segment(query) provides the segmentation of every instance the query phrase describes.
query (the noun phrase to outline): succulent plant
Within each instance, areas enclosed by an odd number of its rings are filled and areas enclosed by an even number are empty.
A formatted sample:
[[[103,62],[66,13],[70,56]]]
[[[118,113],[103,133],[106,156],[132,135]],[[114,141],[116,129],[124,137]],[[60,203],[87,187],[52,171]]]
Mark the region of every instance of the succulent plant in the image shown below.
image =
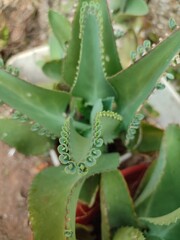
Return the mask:
[[[180,128],[176,126],[170,126],[167,130],[163,139],[158,160],[152,164],[136,192],[135,202],[133,202],[122,174],[117,169],[119,165],[119,155],[118,151],[108,152],[108,145],[119,138],[127,149],[133,146],[138,150],[158,151],[162,135],[162,131],[145,124],[141,128],[148,130],[143,133],[139,129],[141,121],[144,117],[141,112],[140,108],[155,88],[163,89],[159,79],[168,67],[180,48],[180,30],[173,25],[173,32],[169,37],[153,48],[148,40],[144,41],[143,45],[138,47],[137,52],[131,53],[132,63],[128,68],[123,69],[119,58],[107,3],[102,0],[79,0],[72,25],[61,15],[50,11],[49,16],[54,35],[62,53],[60,59],[48,63],[44,69],[52,65],[56,72],[60,71],[55,77],[60,79],[55,89],[47,89],[33,85],[19,78],[17,70],[12,67],[5,67],[1,63],[0,76],[0,99],[15,109],[12,119],[0,119],[0,127],[1,139],[27,154],[37,154],[46,151],[58,142],[59,161],[62,164],[58,167],[51,167],[39,173],[33,182],[29,194],[29,206],[30,218],[35,240],[51,240],[76,239],[75,228],[75,213],[78,199],[86,199],[91,207],[94,202],[97,191],[100,187],[101,219],[101,236],[102,240],[135,239],[155,239],[178,239],[180,219],[180,200],[178,190],[178,179]],[[90,194],[88,184],[90,177],[96,180],[92,184]],[[157,143],[154,143],[154,136],[158,139]],[[149,133],[148,129],[152,130],[153,134]],[[171,78],[170,74],[166,77]]]

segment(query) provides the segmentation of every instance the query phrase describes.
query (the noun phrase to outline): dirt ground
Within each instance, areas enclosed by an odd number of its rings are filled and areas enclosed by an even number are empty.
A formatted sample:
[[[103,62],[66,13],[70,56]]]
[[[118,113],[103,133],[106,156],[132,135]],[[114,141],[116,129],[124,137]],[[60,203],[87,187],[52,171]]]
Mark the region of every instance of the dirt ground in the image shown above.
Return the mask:
[[[37,172],[37,166],[41,160],[36,157],[32,157],[26,158],[23,155],[16,152],[14,154],[14,149],[10,148],[1,142],[0,147],[0,240],[32,240],[32,235],[30,227],[28,221],[27,200],[28,190],[30,184],[33,178]]]
[[[27,199],[28,190],[33,178],[39,170],[38,167],[44,160],[43,158],[33,157],[26,157],[14,151],[14,149],[10,148],[4,143],[0,143],[0,240],[32,240],[32,233],[28,222]],[[0,55],[7,59],[12,55],[22,50],[36,46],[37,46],[47,41],[48,32],[47,15],[48,8],[51,7],[57,9],[62,7],[60,0],[30,0],[26,1],[22,0],[0,0]],[[177,0],[150,0],[150,11],[149,19],[152,24],[152,31],[159,33],[159,31],[165,33],[168,19],[170,17],[175,17],[178,22],[177,16],[180,16],[180,2]],[[7,26],[9,32],[8,43],[1,41],[1,33],[4,26]]]

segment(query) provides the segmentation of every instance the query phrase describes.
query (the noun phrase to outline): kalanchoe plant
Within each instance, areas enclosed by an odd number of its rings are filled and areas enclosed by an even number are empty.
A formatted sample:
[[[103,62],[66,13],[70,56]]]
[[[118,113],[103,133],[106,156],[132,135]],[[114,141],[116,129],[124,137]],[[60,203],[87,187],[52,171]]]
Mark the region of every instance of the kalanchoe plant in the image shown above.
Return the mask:
[[[29,194],[29,206],[30,218],[35,240],[48,240],[83,239],[88,236],[76,237],[75,222],[78,198],[82,203],[77,207],[77,212],[89,211],[89,216],[93,215],[91,211],[95,207],[95,214],[98,214],[98,207],[97,203],[100,198],[101,224],[96,223],[94,235],[89,234],[89,239],[117,240],[122,239],[156,240],[155,239],[175,240],[179,238],[180,230],[180,197],[178,189],[179,179],[178,171],[180,152],[179,148],[180,138],[180,127],[171,125],[165,132],[161,146],[162,131],[145,123],[140,128],[140,123],[143,118],[140,108],[151,93],[159,84],[158,80],[167,68],[180,48],[180,29],[174,30],[170,36],[154,48],[151,48],[150,42],[146,40],[132,57],[132,65],[126,69],[122,69],[117,50],[109,13],[106,1],[102,0],[79,0],[73,23],[72,31],[70,32],[70,25],[64,17],[60,16],[62,23],[58,22],[59,17],[57,13],[50,12],[50,20],[54,34],[63,53],[60,60],[54,62],[55,70],[61,70],[59,83],[54,91],[30,84],[18,78],[16,68],[5,68],[1,63],[0,76],[0,98],[16,110],[13,115],[13,119],[0,119],[0,125],[1,139],[17,147],[18,150],[28,154],[34,154],[41,153],[52,147],[57,138],[60,167],[51,167],[39,173],[33,182]],[[125,148],[135,148],[141,152],[150,152],[160,150],[158,160],[153,162],[144,177],[139,187],[137,181],[135,186],[137,190],[132,192],[134,203],[131,197],[123,174],[129,185],[129,189],[133,189],[132,182],[128,180],[128,171],[121,172],[117,169],[119,165],[119,154],[116,150],[109,152],[109,146],[118,139]],[[81,227],[86,234],[90,231],[88,227]],[[81,224],[86,222],[77,217],[77,222]],[[97,230],[98,224],[102,230]],[[90,220],[85,219],[89,225]]]

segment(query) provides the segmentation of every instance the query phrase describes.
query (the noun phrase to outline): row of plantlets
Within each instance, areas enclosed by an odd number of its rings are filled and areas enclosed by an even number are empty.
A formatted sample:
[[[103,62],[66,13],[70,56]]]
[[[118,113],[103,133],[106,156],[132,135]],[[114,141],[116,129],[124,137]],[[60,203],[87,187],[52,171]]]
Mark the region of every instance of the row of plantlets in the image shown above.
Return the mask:
[[[148,97],[155,88],[164,88],[159,79],[163,73],[168,76],[165,72],[180,49],[180,31],[174,22],[170,22],[172,32],[169,36],[155,47],[151,47],[150,41],[146,40],[138,49],[137,53],[132,55],[132,64],[127,68],[123,70],[117,51],[116,44],[107,3],[103,0],[79,0],[72,26],[65,17],[50,11],[49,16],[50,22],[56,42],[62,51],[61,57],[48,63],[54,66],[55,71],[59,70],[59,81],[55,89],[47,89],[33,85],[19,78],[17,69],[10,67],[4,67],[2,61],[0,72],[0,96],[1,100],[15,109],[12,117],[0,120],[0,133],[1,139],[25,154],[41,154],[58,145],[59,160],[61,164],[59,167],[50,167],[39,173],[35,178],[29,192],[29,204],[30,220],[35,240],[99,239],[106,240],[130,240],[134,239],[143,240],[178,240],[180,235],[180,195],[179,188],[180,128],[177,124],[169,126],[165,132],[145,122],[141,123],[143,119],[141,108]],[[144,163],[127,169],[119,170],[122,153],[130,151],[144,153],[158,152],[151,164]],[[118,149],[112,148],[118,141]]]

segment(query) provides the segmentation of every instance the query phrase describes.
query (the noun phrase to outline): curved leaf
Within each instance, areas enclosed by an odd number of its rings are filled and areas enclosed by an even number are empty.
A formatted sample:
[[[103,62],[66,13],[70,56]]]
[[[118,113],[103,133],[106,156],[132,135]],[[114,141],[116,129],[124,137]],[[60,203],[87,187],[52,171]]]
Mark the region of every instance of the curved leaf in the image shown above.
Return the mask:
[[[135,113],[140,106],[146,99],[150,95],[154,88],[158,79],[168,66],[173,58],[180,48],[180,41],[179,43],[180,36],[180,30],[176,30],[172,35],[162,42],[139,60],[128,68],[124,70],[109,79],[110,82],[116,91],[118,96],[117,101],[117,111],[123,116],[124,120],[124,124],[126,128],[127,128],[131,121]]]
[[[62,73],[61,75],[62,67],[62,61],[60,60],[53,60],[48,62],[47,62],[43,65],[42,69],[45,74],[49,77],[54,80],[58,80],[60,82],[62,78]]]
[[[100,162],[99,157],[101,156],[103,143],[111,136],[112,137],[117,128],[120,124],[121,120],[121,116],[113,112],[109,111],[102,111],[97,114],[94,120],[91,131],[88,137],[81,136],[74,128],[72,119],[68,118],[62,128],[60,135],[58,150],[60,154],[60,162],[67,167],[64,168],[69,169],[74,175],[77,172],[86,174],[90,170],[92,166],[96,169],[97,162]],[[111,120],[111,124],[108,129],[109,120]],[[112,132],[109,137],[109,133],[110,129]]]
[[[77,9],[74,19],[73,23],[72,38],[69,45],[68,52],[65,62],[64,66],[63,75],[65,81],[71,86],[72,86],[75,80],[77,73],[77,68],[79,64],[78,62],[80,59],[80,52],[83,44],[84,53],[82,54],[84,55],[83,59],[86,63],[86,67],[84,73],[86,69],[87,73],[85,76],[86,81],[91,82],[92,67],[97,71],[95,63],[93,63],[93,60],[99,64],[101,61],[101,55],[99,47],[99,31],[95,21],[91,19],[92,23],[90,29],[90,25],[88,31],[86,30],[87,37],[81,44],[81,40],[79,36],[82,23],[80,23],[80,18],[81,14],[80,14],[82,7],[83,3],[87,2],[88,4],[91,3],[99,4],[100,8],[100,11],[102,11],[102,19],[101,28],[103,39],[102,39],[104,51],[103,57],[107,60],[104,62],[107,75],[110,76],[116,73],[122,69],[120,64],[115,41],[111,24],[110,17],[108,10],[106,1],[100,0],[96,1],[86,0],[80,0]],[[101,78],[103,77],[102,67],[100,63],[99,69]],[[91,45],[92,41],[96,41],[92,47]],[[91,51],[93,46],[93,50],[92,54]],[[97,53],[94,51],[97,50]],[[102,89],[98,89],[99,91]]]
[[[113,11],[115,11],[120,10],[120,14],[127,15],[138,16],[142,16],[148,13],[148,7],[145,1],[143,0],[122,0],[124,1],[116,0],[111,0],[110,2],[110,6]]]
[[[163,130],[153,125],[151,125],[145,122],[144,121],[141,125],[140,130],[141,137],[141,141],[139,145],[137,146],[137,150],[141,152],[148,152],[159,151],[161,143],[161,142],[163,135]]]
[[[108,227],[106,226],[109,225],[110,232],[111,231],[123,226],[135,226],[137,225],[137,221],[135,211],[134,209],[132,200],[129,193],[127,185],[123,177],[120,172],[117,170],[112,172],[102,174],[101,183],[101,206],[102,218],[106,219],[102,224],[102,233],[106,234],[107,236],[107,230],[103,229]],[[106,236],[104,236],[104,239],[110,239]]]
[[[34,234],[34,239],[37,240],[49,239],[54,240],[66,240],[65,231],[67,230],[72,231],[73,236],[72,239],[75,239],[75,209],[77,202],[78,195],[82,182],[77,183],[80,179],[80,175],[67,175],[62,167],[54,168],[56,167],[51,167],[40,173],[34,180],[30,190],[29,197],[29,203],[30,219],[32,226]],[[74,204],[73,209],[71,208],[71,204]],[[71,196],[73,192],[73,197]]]
[[[67,50],[67,55],[64,62],[63,69],[63,78],[65,82],[71,86],[72,86],[76,76],[77,69],[79,57],[80,49],[80,42],[81,42],[79,38],[80,26],[79,27],[80,11],[82,2],[84,2],[84,0],[79,0],[79,4],[78,4],[76,12],[73,20],[72,27],[72,32],[71,39],[69,43],[69,46]]]
[[[29,195],[29,204],[30,218],[32,226],[34,233],[34,239],[37,240],[51,239],[52,240],[66,240],[68,235],[72,235],[71,239],[74,240],[76,239],[75,232],[75,218],[76,206],[80,189],[84,180],[90,176],[101,172],[108,171],[115,169],[118,165],[119,160],[118,154],[109,154],[105,155],[102,155],[99,162],[97,164],[97,168],[90,170],[88,175],[81,177],[81,175],[75,174],[73,175],[64,173],[64,168],[61,166],[56,168],[54,167],[49,168],[39,173],[33,182]]]
[[[37,155],[46,153],[53,147],[53,143],[52,140],[48,139],[49,138],[43,136],[39,136],[38,134],[31,131],[30,129],[30,125],[25,123],[19,123],[18,121],[9,119],[0,119],[0,139],[12,147],[14,147],[20,152],[26,155]]]
[[[179,187],[180,177],[179,173],[180,163],[179,158],[180,160],[180,127],[174,125],[170,125],[167,129],[163,138],[162,145],[160,150],[160,154],[155,166],[154,165],[154,170],[151,174],[145,188],[135,202],[137,211],[140,216],[155,217],[167,214],[172,211],[176,210],[180,205],[180,192],[178,191]]]
[[[152,218],[141,218],[139,219],[141,224],[142,224],[143,228],[147,229],[149,230],[145,232],[145,237],[146,235],[147,239],[152,239],[152,237],[156,237],[157,239],[166,240],[178,239],[180,234],[180,208],[178,208],[178,209],[166,215],[160,217]]]
[[[72,89],[72,95],[83,98],[87,103],[92,105],[100,98],[105,98],[109,96],[114,96],[115,94],[113,89],[110,84],[106,80],[106,70],[103,65],[105,60],[103,53],[104,43],[103,45],[102,30],[102,12],[99,4],[92,2],[89,4],[87,3],[86,7],[82,6],[80,14],[80,33],[79,31],[81,42],[79,62],[77,69],[77,75],[73,84]]]
[[[59,13],[52,10],[50,10],[48,16],[49,18],[49,22],[51,26],[53,32],[55,36],[59,42],[60,45],[63,50],[67,49],[66,48],[65,43],[70,40],[71,34],[71,25],[68,20],[64,16]]]
[[[99,0],[100,5],[102,9],[103,21],[103,36],[104,48],[105,62],[105,66],[106,72],[108,76],[112,76],[112,75],[117,73],[118,71],[122,70],[122,66],[121,66],[117,50],[114,34],[109,11],[107,4],[107,1],[101,0]]]
[[[70,95],[68,93],[49,90],[36,86],[24,81],[17,78],[7,73],[3,70],[0,70],[0,98],[12,107],[21,112],[25,114],[30,118],[35,121],[39,123],[50,131],[56,135],[59,135],[61,127],[64,122],[64,118],[63,114],[65,111],[67,106],[70,99]]]
[[[116,232],[114,237],[113,240],[130,240],[134,239],[139,240],[145,240],[145,239],[142,233],[139,229],[131,227],[123,227],[121,228]]]

